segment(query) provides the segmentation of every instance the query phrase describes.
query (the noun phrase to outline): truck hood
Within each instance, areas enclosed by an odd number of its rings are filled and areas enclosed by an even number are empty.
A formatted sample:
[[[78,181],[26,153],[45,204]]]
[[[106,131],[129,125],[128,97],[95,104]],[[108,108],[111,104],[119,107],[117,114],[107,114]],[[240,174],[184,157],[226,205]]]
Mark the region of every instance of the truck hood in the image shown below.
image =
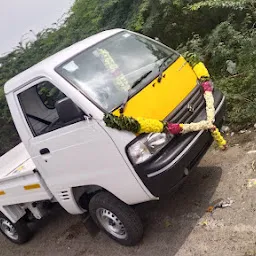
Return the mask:
[[[179,57],[168,69],[164,71],[162,80],[159,84],[158,77],[145,87],[133,97],[129,100],[126,106],[125,110],[124,115],[128,116],[150,118],[154,119],[163,120],[184,100],[197,84],[197,78],[194,72],[191,67],[186,61],[183,57]],[[112,114],[120,115],[118,109]]]

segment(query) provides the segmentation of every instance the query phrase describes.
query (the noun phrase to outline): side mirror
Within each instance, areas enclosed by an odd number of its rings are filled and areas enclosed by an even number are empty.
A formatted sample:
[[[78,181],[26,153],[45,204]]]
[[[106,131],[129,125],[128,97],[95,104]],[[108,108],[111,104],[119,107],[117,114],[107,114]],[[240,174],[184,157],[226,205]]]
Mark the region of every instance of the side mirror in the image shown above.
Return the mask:
[[[84,120],[84,114],[81,110],[81,109],[76,106],[72,100],[66,97],[66,98],[63,99],[56,102],[55,107],[59,116],[60,121],[61,121],[64,123],[68,123],[73,121]]]

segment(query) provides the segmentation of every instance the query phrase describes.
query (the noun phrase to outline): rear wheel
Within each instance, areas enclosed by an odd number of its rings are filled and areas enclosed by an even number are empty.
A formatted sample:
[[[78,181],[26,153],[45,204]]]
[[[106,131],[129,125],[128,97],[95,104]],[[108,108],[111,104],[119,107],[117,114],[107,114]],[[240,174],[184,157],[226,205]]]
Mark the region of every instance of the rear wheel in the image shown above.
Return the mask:
[[[109,236],[113,239],[119,243],[123,245],[130,246],[136,245],[142,239],[143,233],[143,227],[140,219],[136,212],[132,208],[121,201],[108,192],[98,192],[90,201],[89,206],[89,210],[92,217],[99,227]]]
[[[31,232],[26,223],[25,220],[21,219],[17,222],[16,223],[12,223],[5,215],[1,214],[0,215],[0,230],[5,237],[14,243],[18,244],[22,244],[27,242],[31,237]]]

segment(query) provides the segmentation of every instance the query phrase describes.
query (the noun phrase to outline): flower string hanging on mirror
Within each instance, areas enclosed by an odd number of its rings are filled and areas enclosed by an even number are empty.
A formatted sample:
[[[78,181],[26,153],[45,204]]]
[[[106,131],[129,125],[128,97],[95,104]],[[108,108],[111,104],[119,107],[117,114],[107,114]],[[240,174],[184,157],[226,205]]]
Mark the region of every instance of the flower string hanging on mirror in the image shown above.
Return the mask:
[[[140,117],[127,117],[123,115],[119,116],[116,116],[112,114],[105,114],[104,119],[105,124],[109,127],[120,130],[124,130],[132,132],[136,134],[151,133],[159,133],[168,132],[174,135],[181,134],[185,134],[190,132],[194,132],[204,130],[209,130],[212,136],[220,148],[224,150],[227,148],[227,143],[221,134],[218,128],[214,125],[215,119],[215,112],[213,92],[213,85],[208,71],[204,64],[198,59],[196,55],[190,53],[186,53],[185,58],[192,68],[200,82],[200,86],[202,87],[204,93],[204,97],[206,104],[206,113],[207,119],[196,123],[182,124],[167,122],[151,119]],[[111,63],[111,67],[114,67],[114,61],[110,55],[106,53],[107,51],[103,49],[105,58],[105,63]],[[105,65],[107,69],[113,72],[112,68],[110,70],[110,65]]]
[[[126,78],[122,72],[120,71],[119,67],[111,56],[109,52],[107,50],[103,49],[97,49],[97,53],[98,55],[105,67],[110,73],[113,77],[114,79],[114,83],[116,87],[125,90],[123,91],[128,91],[130,88],[130,86]]]

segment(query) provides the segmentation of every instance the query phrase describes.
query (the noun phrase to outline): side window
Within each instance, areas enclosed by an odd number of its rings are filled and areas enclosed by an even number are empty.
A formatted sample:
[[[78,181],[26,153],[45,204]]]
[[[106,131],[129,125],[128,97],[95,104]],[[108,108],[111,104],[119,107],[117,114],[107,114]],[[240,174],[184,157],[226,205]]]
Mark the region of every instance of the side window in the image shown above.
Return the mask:
[[[41,83],[36,86],[38,94],[41,100],[46,107],[50,109],[54,109],[57,101],[62,99],[65,97],[66,97],[63,93],[49,82],[47,81]]]
[[[18,97],[21,106],[29,126],[34,136],[38,136],[61,128],[75,123],[83,120],[83,114],[81,110],[77,107],[74,104],[69,98],[56,87],[48,81],[44,81],[38,84],[19,94]],[[71,111],[74,118],[70,117],[70,115],[63,118],[63,114],[67,113],[69,112],[65,110],[70,106],[71,103],[72,105],[71,107],[75,108],[75,113]],[[64,106],[66,108],[64,110],[60,107]]]

